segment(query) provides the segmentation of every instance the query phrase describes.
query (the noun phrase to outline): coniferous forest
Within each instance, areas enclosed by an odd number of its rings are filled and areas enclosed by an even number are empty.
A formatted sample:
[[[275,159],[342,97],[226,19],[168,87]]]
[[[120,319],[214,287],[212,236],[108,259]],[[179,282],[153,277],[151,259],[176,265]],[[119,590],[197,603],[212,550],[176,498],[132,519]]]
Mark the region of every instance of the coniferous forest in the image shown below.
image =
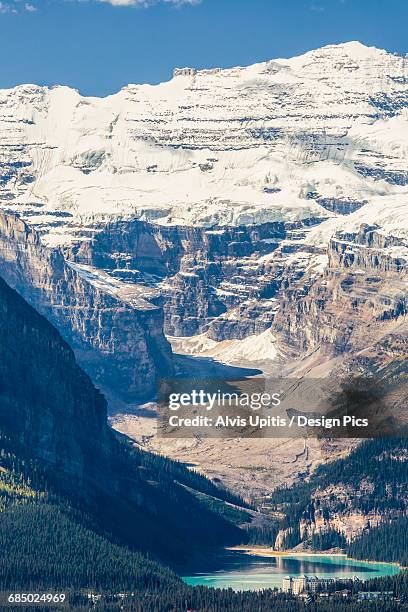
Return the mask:
[[[0,589],[3,593],[46,590],[65,592],[72,608],[89,609],[90,594],[96,594],[98,598],[95,602],[96,609],[119,609],[152,612],[192,610],[207,612],[269,610],[297,612],[304,609],[304,604],[294,597],[272,591],[235,593],[231,590],[190,587],[183,583],[174,571],[149,556],[116,541],[113,535],[103,531],[95,518],[54,490],[42,468],[35,461],[17,458],[10,449],[10,441],[2,437],[4,449],[1,454],[0,487],[1,528],[0,533]],[[333,598],[328,602],[310,602],[307,609],[325,612],[343,610],[355,611],[370,610],[377,612],[408,609],[408,576],[404,573],[394,577],[368,582],[368,589],[393,590],[400,599],[396,602],[371,602],[343,601]],[[364,537],[349,551],[359,557],[364,556]],[[377,540],[383,544],[390,535],[385,527],[371,532],[382,538]],[[259,541],[274,535],[260,530],[253,533],[249,538]],[[395,526],[395,538],[390,540],[390,551],[398,537],[398,528],[406,528],[406,522]],[[127,593],[125,600],[118,599],[118,593]],[[391,560],[398,560],[398,548],[396,553]]]
[[[351,556],[359,559],[380,560],[391,562],[396,562],[406,567],[408,566],[408,518],[405,516],[398,518],[391,522],[372,529],[351,543],[348,548],[348,552]]]

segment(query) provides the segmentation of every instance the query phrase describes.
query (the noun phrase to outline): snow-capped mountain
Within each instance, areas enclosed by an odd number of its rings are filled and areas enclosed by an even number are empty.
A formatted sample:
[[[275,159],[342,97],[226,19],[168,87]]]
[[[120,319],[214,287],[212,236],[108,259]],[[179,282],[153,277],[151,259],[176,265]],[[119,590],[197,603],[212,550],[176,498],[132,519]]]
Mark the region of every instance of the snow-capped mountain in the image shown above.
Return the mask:
[[[164,225],[235,225],[331,217],[338,211],[350,212],[369,202],[392,215],[408,191],[408,59],[354,42],[328,46],[291,59],[279,59],[242,68],[202,70],[176,69],[171,81],[157,85],[131,85],[106,98],[86,98],[66,87],[49,88],[25,85],[0,92],[1,194],[2,205],[21,214],[42,230],[44,242],[53,246],[88,237],[87,227],[106,219],[136,218]]]

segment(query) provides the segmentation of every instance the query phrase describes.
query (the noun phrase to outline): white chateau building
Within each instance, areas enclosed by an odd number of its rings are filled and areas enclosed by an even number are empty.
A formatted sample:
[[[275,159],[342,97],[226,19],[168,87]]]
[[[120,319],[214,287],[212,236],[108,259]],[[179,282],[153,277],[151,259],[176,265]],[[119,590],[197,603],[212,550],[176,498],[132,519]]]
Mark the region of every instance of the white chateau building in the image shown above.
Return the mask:
[[[319,578],[315,576],[310,576],[302,575],[297,577],[285,576],[282,582],[282,588],[283,592],[292,593],[298,595],[306,591],[315,592],[322,590],[326,590],[331,586],[335,585],[336,580],[333,578]]]

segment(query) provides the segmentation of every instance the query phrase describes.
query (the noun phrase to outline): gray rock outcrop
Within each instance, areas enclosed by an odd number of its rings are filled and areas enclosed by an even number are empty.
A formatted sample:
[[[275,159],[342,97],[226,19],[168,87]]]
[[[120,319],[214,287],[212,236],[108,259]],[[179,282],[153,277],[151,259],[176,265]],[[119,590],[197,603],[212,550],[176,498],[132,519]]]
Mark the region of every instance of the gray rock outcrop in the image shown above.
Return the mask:
[[[161,372],[172,372],[171,350],[163,334],[163,313],[157,292],[143,293],[142,299],[134,286],[129,292],[119,284],[113,286],[104,277],[68,265],[59,249],[49,249],[43,246],[36,231],[15,216],[0,213],[0,272],[4,279],[32,305],[55,325],[65,339],[74,349],[80,363],[95,382],[105,390],[128,401],[151,396],[155,391],[155,379]]]

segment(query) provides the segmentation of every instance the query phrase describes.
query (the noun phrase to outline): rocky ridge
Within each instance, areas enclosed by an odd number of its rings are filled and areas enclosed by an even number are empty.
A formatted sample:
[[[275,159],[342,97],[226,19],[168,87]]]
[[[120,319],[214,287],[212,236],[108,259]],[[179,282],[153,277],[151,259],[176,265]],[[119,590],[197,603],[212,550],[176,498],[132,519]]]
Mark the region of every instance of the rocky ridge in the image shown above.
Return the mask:
[[[90,274],[67,263],[59,250],[45,247],[34,229],[15,216],[0,213],[0,268],[2,277],[42,314],[52,322],[75,351],[80,363],[97,384],[106,391],[129,401],[149,396],[154,392],[156,379],[160,372],[171,372],[172,366],[170,347],[162,332],[163,321],[159,295],[153,291],[140,293],[136,286],[115,286],[110,278],[94,280]]]

